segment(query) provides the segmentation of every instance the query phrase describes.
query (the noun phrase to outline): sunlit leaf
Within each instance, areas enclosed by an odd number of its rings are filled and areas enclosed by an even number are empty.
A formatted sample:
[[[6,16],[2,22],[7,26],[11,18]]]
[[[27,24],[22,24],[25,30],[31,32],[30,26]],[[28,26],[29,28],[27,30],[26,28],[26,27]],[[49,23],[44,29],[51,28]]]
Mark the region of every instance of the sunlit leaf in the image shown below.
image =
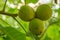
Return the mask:
[[[18,13],[18,9],[17,8],[14,8],[14,6],[11,7],[9,5],[6,6],[5,12],[10,13],[10,14],[17,14]],[[13,7],[13,8],[12,7]]]
[[[37,0],[26,0],[27,5],[29,3],[37,3],[39,1]]]
[[[7,0],[11,3],[16,4],[21,3],[21,0]]]
[[[26,37],[26,40],[34,40],[30,37]]]
[[[25,34],[24,34],[20,32],[14,28],[10,27],[2,27],[0,24],[0,30],[7,34],[7,36],[9,36],[11,40],[26,40],[26,38]]]
[[[8,12],[12,14],[13,13],[18,13],[18,9],[16,8],[10,8],[9,7]]]
[[[1,36],[0,39],[0,40],[4,40]]]
[[[7,0],[11,3],[13,3],[15,1],[13,0]]]
[[[59,27],[55,24],[53,25],[52,25],[48,28],[47,32],[48,36],[52,38],[60,36],[59,35],[58,30],[59,32]]]
[[[17,24],[19,27],[18,29],[22,32],[25,33],[23,29],[21,29],[23,28],[19,26],[21,26],[22,25],[25,29],[27,32],[29,27],[29,22],[26,22],[22,20],[18,17],[15,19],[17,19],[21,25],[18,24]]]
[[[58,12],[58,9],[54,9],[55,12]]]
[[[6,17],[5,21],[12,26],[15,26],[15,22],[17,22],[11,17],[7,16],[7,19]]]
[[[60,18],[60,7],[58,10],[58,15]]]
[[[51,40],[50,36],[49,38],[47,34],[44,39],[45,40]]]
[[[4,9],[3,8],[5,1],[4,0],[0,0],[0,11]]]
[[[7,23],[6,24],[4,20],[0,18],[0,24],[4,26],[9,26]]]

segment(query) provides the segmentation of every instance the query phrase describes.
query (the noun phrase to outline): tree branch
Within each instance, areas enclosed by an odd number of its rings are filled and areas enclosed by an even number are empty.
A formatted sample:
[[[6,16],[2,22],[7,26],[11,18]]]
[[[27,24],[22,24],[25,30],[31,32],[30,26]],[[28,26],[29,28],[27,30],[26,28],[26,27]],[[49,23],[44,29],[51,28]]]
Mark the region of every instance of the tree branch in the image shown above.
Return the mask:
[[[11,16],[15,16],[14,17],[18,16],[18,14],[12,14],[14,13],[10,14],[12,13],[8,13],[1,11],[0,10],[0,14]]]
[[[12,16],[13,19],[16,20],[26,33],[27,33],[25,29],[22,25],[23,24],[19,23],[19,20],[18,22],[16,18]]]
[[[11,16],[12,18],[16,20],[24,30],[26,33],[27,33],[25,29],[24,28],[21,23],[18,22],[15,17],[19,15],[17,14],[12,14],[1,11],[0,10],[0,14]]]
[[[39,38],[40,39],[43,37],[49,27],[49,25],[41,35]]]
[[[8,13],[1,11],[0,10],[0,14],[6,15],[10,16],[18,22],[23,29],[26,33],[27,33],[25,29],[24,28],[21,23],[19,23],[16,19],[15,17],[19,15],[18,14],[14,14]]]
[[[25,4],[26,6],[26,0],[24,0]]]
[[[5,11],[5,7],[6,7],[7,0],[5,0],[5,3],[3,9],[3,13]]]

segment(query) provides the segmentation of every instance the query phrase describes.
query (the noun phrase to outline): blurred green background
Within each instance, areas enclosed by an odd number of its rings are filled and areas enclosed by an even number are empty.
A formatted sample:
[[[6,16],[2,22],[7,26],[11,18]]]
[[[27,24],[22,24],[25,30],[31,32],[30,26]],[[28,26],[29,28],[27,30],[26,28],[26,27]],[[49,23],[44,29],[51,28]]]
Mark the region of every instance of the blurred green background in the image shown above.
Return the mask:
[[[57,0],[57,4],[56,3],[54,3],[54,0],[26,0],[26,3],[34,9],[34,7],[40,5],[40,4],[48,4],[49,6],[51,6],[53,13],[52,17],[55,17],[47,21],[46,21],[46,25],[48,25],[49,24],[49,21],[51,22],[55,22],[53,24],[49,25],[49,27],[43,37],[41,38],[41,40],[60,40],[60,20],[59,19],[60,19],[60,0]],[[16,30],[18,30],[20,32],[24,34],[26,34],[23,29],[20,27],[20,25],[17,23],[17,21],[16,21],[11,17],[6,15],[2,15],[2,14],[0,14],[0,26],[3,26],[3,27],[13,27],[13,28],[16,28]],[[6,8],[5,8],[5,12],[7,12],[7,13],[11,13],[11,14],[18,14],[19,11],[17,10],[20,9],[21,6],[24,5],[24,1],[23,0],[9,0],[6,2]],[[16,19],[21,23],[25,29],[28,32],[29,29],[29,22],[26,22],[20,19],[17,15]],[[3,29],[6,30],[6,29],[0,27],[0,40],[13,40],[11,38],[9,38],[9,36],[8,36],[8,38],[7,38],[6,34],[3,33],[1,30],[3,30]],[[0,11],[2,11],[6,0],[0,0]],[[26,37],[26,40],[34,40],[31,37],[23,36]],[[14,39],[15,37],[10,36]],[[22,38],[21,40],[25,40],[25,39]],[[12,35],[12,34],[9,34],[9,35]],[[12,31],[12,29],[10,31]],[[9,33],[9,31],[7,31]],[[2,34],[4,34],[3,36]],[[6,39],[4,39],[6,37]],[[10,32],[13,33],[13,32]],[[14,33],[17,34],[17,33]],[[4,38],[3,37],[4,37]],[[17,38],[16,39],[17,39]]]

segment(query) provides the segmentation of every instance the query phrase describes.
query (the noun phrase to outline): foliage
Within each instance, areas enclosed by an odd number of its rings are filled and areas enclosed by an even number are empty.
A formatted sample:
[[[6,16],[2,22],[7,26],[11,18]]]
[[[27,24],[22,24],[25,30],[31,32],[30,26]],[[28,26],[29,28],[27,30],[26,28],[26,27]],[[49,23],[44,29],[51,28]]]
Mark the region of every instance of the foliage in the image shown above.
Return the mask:
[[[37,10],[35,9],[34,8],[36,8],[42,3],[37,3],[39,4],[37,5],[34,4],[38,4],[36,3],[40,0],[24,0],[24,4],[21,0],[0,0],[0,40],[60,40],[60,8],[56,9],[54,8],[56,3],[57,4],[58,4],[57,1],[58,0],[55,0],[55,5],[54,3],[46,3],[50,6],[52,6],[52,9],[53,13],[50,19],[49,19],[45,21],[44,20],[45,27],[44,28],[44,32],[41,33],[43,34],[36,36],[38,35],[34,35],[30,32],[29,27],[29,22],[26,22],[20,19],[18,15],[20,9],[22,5],[26,5],[27,4],[28,6],[29,3],[33,3],[35,6],[33,9],[35,10],[33,11]],[[55,14],[58,14],[56,17]],[[44,4],[44,3],[43,2],[43,4]],[[43,12],[43,11],[42,10],[42,12]],[[35,26],[35,25],[34,24],[34,26]],[[54,0],[53,0],[53,1],[54,1]]]

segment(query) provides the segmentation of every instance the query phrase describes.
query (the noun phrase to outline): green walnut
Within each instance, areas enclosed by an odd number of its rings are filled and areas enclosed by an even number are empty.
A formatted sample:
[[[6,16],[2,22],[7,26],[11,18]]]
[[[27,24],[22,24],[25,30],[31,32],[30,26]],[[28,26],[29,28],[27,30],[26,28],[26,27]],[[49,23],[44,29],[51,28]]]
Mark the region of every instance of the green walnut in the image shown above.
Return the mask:
[[[32,20],[29,24],[29,29],[31,32],[32,33],[36,35],[40,35],[44,30],[44,22],[41,20],[36,18]]]
[[[41,20],[45,21],[49,19],[52,15],[52,10],[50,6],[46,4],[43,4],[39,6],[38,7],[35,14],[37,15],[35,16]]]
[[[19,16],[22,20],[26,21],[30,21],[34,18],[35,14],[34,10],[30,7],[26,5],[22,6],[19,12]]]

